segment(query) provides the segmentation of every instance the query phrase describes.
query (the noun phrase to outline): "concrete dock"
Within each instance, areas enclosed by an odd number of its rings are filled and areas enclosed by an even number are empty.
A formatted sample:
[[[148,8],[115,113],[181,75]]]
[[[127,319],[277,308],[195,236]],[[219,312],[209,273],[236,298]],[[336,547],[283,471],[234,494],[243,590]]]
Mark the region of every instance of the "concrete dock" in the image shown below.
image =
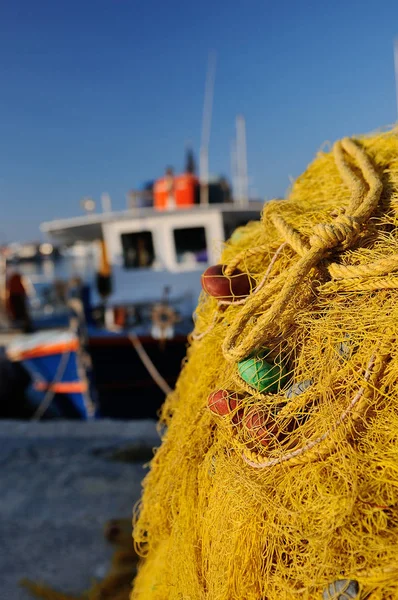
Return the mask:
[[[142,479],[146,472],[143,466],[153,454],[152,449],[160,444],[153,421],[118,422],[105,420],[89,422],[60,422],[31,423],[0,420],[0,596],[2,600],[28,600],[32,597],[17,584],[24,577],[45,583],[66,593],[80,593],[89,587],[94,578],[101,578],[106,572],[112,551],[103,538],[103,527],[108,518],[130,518],[133,506],[140,496]],[[124,462],[127,449],[129,462]]]

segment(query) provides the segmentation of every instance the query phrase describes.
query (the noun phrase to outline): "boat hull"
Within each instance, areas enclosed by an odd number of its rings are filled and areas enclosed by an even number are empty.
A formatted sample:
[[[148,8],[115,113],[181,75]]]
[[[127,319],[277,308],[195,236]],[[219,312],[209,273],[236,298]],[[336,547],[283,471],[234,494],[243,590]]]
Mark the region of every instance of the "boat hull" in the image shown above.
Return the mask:
[[[153,380],[138,355],[128,335],[121,334],[117,336],[99,335],[89,337],[88,344],[88,350],[91,357],[100,415],[101,417],[121,419],[134,419],[157,418],[165,397],[164,393]],[[162,341],[156,340],[149,336],[140,336],[139,339],[145,351],[160,374],[172,389],[180,372],[187,348],[187,336],[179,335],[169,340]]]
[[[31,406],[33,417],[42,418],[58,418],[91,419],[97,415],[97,409],[95,401],[95,394],[91,382],[91,374],[83,363],[83,354],[79,338],[70,331],[51,331],[18,337],[8,346],[6,352],[8,359],[15,363],[20,363],[30,376],[32,383],[26,394],[26,398]]]
[[[84,339],[68,331],[51,331],[22,336],[8,346],[7,355],[10,360],[21,365],[29,374],[32,382],[25,395],[30,408],[30,416],[34,415],[50,396],[50,402],[40,417],[46,419],[57,418],[85,420],[95,418],[132,419],[157,419],[166,394],[157,386],[137,352],[128,333],[113,334],[105,330],[92,329]],[[147,334],[136,336],[156,370],[170,388],[174,387],[186,354],[187,344],[187,334],[179,334],[168,340],[158,340]]]

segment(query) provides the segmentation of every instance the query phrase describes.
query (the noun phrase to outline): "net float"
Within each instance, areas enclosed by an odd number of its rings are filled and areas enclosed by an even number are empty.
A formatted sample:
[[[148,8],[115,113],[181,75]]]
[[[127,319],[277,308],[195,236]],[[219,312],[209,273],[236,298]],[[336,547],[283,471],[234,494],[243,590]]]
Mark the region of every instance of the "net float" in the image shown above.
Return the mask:
[[[226,390],[221,389],[213,392],[209,395],[208,400],[208,406],[211,411],[216,414],[220,416],[225,416],[236,409],[238,402],[239,398],[237,394],[233,392]]]
[[[249,295],[256,284],[255,280],[247,274],[236,268],[228,275],[224,274],[228,265],[218,264],[210,267],[202,274],[201,281],[202,287],[205,292],[221,301],[237,301]]]
[[[335,347],[336,350],[341,359],[341,362],[345,362],[350,359],[354,351],[350,338],[349,334],[344,334],[343,340],[337,343]]]
[[[285,395],[287,399],[291,399],[300,395],[304,393],[313,383],[313,379],[308,379],[301,382],[292,384],[286,391]]]
[[[359,600],[360,589],[357,581],[353,580],[341,579],[343,580],[338,580],[329,585],[323,592],[322,597],[323,600],[338,600],[342,599],[347,600],[353,599],[354,600]]]
[[[287,380],[287,374],[286,370],[282,364],[277,364],[266,361],[264,357],[269,351],[266,351],[259,355],[253,356],[243,360],[238,363],[238,371],[241,378],[252,387],[260,392],[277,393],[283,387]]]
[[[263,412],[254,409],[249,412],[245,418],[244,424],[252,436],[264,446],[266,446],[270,443],[272,434],[275,435],[277,429],[276,424],[269,419]]]

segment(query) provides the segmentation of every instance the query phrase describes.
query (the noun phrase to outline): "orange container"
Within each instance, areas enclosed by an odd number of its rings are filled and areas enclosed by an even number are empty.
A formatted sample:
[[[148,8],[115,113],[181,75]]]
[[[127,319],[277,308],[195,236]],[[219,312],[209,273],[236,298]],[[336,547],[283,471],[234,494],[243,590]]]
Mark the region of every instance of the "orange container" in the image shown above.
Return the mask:
[[[184,207],[193,206],[195,202],[196,189],[198,184],[198,178],[191,174],[182,174],[175,178],[175,201],[177,207]]]
[[[164,177],[156,181],[154,187],[154,205],[157,210],[165,210],[176,207],[186,207],[193,206],[195,203],[196,190],[198,185],[198,179],[194,175],[188,174],[184,174],[174,177],[173,179]]]
[[[170,202],[170,197],[174,197],[174,178],[164,177],[157,180],[154,185],[154,207],[159,210],[168,210]]]

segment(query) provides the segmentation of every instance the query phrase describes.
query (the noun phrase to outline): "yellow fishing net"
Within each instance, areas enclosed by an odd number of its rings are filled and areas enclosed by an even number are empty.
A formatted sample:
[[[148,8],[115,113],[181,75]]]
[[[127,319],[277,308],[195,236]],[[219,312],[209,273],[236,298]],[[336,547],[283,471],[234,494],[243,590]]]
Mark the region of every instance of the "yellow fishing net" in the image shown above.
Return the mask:
[[[336,143],[331,153],[321,153],[294,185],[287,200],[267,203],[260,222],[238,229],[224,248],[219,271],[206,273],[203,293],[197,309],[195,328],[185,364],[176,388],[164,405],[160,422],[167,427],[147,477],[134,528],[135,545],[144,558],[134,584],[130,600],[264,600],[334,598],[369,598],[380,600],[398,597],[398,283],[398,136],[391,132]]]

